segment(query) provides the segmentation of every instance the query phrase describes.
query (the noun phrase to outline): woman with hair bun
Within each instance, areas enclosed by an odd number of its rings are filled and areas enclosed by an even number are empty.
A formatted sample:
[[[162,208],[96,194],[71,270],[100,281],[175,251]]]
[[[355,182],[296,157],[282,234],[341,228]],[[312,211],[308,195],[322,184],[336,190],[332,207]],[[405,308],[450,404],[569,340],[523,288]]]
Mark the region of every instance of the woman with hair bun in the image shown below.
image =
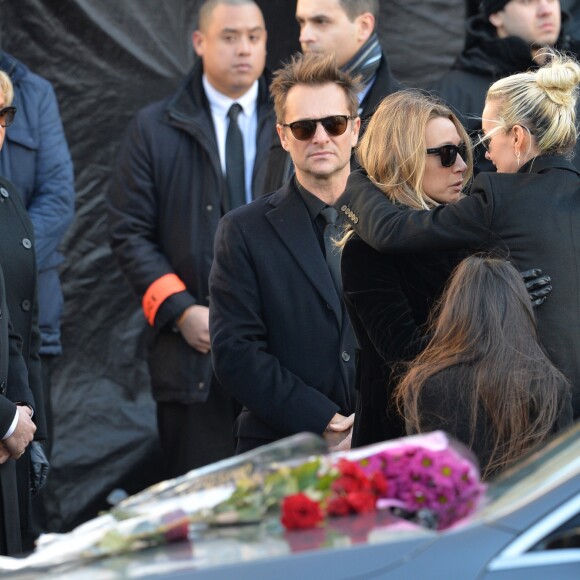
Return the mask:
[[[488,257],[471,256],[460,263],[450,279],[432,324],[432,338],[427,347],[410,366],[397,388],[395,397],[406,419],[407,432],[411,434],[441,429],[446,431],[470,447],[479,459],[482,475],[486,479],[504,469],[525,453],[545,441],[550,435],[571,423],[570,387],[565,377],[550,361],[538,341],[533,308],[521,277],[512,265],[504,260]]]
[[[551,360],[572,384],[574,418],[580,417],[580,174],[570,161],[577,137],[576,114],[580,66],[573,58],[552,52],[548,63],[535,71],[517,74],[497,81],[489,88],[482,117],[483,133],[480,140],[487,148],[486,156],[497,168],[498,173],[480,173],[474,180],[470,194],[456,203],[437,207],[429,211],[404,211],[394,205],[361,169],[352,173],[337,207],[360,237],[379,252],[389,254],[460,249],[489,250],[508,259],[521,271],[538,266],[552,278],[553,288],[549,298],[537,311],[539,337]]]

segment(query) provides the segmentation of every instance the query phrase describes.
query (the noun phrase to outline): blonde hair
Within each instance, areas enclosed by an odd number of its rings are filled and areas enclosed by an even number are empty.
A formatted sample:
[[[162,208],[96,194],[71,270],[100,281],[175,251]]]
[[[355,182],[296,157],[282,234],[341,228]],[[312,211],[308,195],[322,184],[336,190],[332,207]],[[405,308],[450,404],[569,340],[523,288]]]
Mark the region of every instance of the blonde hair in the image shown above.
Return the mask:
[[[486,135],[486,138],[497,130],[509,131],[515,124],[526,127],[535,138],[537,147],[541,154],[557,154],[571,156],[578,136],[578,129],[576,125],[576,103],[578,96],[578,85],[580,81],[580,66],[577,61],[570,57],[547,48],[545,54],[549,59],[548,63],[535,71],[530,71],[505,77],[491,85],[486,96],[486,103],[493,100],[499,104],[498,120],[499,126]]]
[[[8,74],[3,71],[0,71],[0,90],[4,97],[4,106],[11,106],[14,96],[13,84]]]
[[[447,118],[454,124],[461,139],[465,143],[467,151],[467,169],[464,175],[464,186],[472,176],[473,166],[473,158],[469,136],[455,114],[434,96],[408,89],[396,92],[386,97],[377,108],[368,124],[356,150],[358,160],[376,186],[384,192],[391,201],[400,203],[415,209],[428,209],[439,204],[425,193],[422,186],[426,162],[426,128],[429,121],[439,117]]]

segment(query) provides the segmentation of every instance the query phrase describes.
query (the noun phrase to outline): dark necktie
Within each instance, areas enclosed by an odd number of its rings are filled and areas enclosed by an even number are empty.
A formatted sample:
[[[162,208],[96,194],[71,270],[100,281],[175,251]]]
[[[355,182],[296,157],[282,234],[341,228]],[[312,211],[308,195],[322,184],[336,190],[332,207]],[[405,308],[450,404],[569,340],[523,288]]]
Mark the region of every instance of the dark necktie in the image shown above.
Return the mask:
[[[338,213],[336,209],[332,207],[326,207],[320,211],[326,223],[324,230],[324,240],[326,261],[339,296],[342,296],[342,287],[340,269],[340,250],[334,245],[333,240],[339,238],[339,228],[336,223],[338,218]]]
[[[238,103],[234,103],[230,108],[228,112],[229,124],[226,137],[226,177],[229,195],[229,209],[233,209],[244,204],[246,200],[245,189],[245,167],[243,137],[238,124],[238,115],[243,109]]]

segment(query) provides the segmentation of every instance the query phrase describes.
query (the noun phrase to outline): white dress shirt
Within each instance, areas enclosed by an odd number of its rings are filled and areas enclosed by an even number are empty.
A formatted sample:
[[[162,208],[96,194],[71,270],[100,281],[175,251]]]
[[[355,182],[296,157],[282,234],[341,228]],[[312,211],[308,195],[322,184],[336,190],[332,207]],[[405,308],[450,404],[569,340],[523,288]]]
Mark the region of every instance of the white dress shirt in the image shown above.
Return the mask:
[[[257,108],[258,88],[258,81],[256,80],[248,91],[239,98],[234,100],[216,90],[210,83],[204,74],[202,80],[204,89],[209,102],[217,140],[218,148],[222,170],[225,176],[225,149],[227,131],[229,124],[228,112],[233,103],[237,103],[243,108],[238,117],[238,122],[243,138],[244,144],[246,204],[252,200],[252,177],[256,153],[256,138],[258,122]]]

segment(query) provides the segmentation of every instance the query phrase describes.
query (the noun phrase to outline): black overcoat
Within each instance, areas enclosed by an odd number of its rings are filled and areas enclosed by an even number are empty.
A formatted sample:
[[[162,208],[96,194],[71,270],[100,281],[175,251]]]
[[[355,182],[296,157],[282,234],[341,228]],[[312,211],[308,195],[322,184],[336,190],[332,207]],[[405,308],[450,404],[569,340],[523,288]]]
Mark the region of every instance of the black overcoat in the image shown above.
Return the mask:
[[[355,235],[347,241],[342,254],[341,266],[345,304],[357,339],[356,374],[356,386],[358,394],[352,446],[361,446],[385,440],[404,436],[406,432],[404,421],[393,403],[392,395],[400,373],[404,371],[404,363],[413,359],[426,345],[426,323],[432,306],[441,293],[448,277],[459,258],[458,254],[441,252],[398,256],[381,254]]]
[[[109,236],[112,249],[134,293],[141,299],[151,284],[166,274],[176,274],[186,286],[186,291],[174,294],[165,300],[158,311],[151,331],[148,361],[155,401],[187,404],[207,400],[212,374],[210,355],[202,353],[189,346],[181,334],[172,331],[172,323],[188,307],[194,304],[209,306],[208,277],[213,258],[214,235],[222,215],[227,185],[222,171],[212,118],[202,84],[202,65],[199,61],[172,97],[149,106],[139,112],[129,126],[120,148],[112,185],[108,197]],[[259,78],[257,147],[253,178],[253,192],[260,191],[274,122],[267,86],[267,77]]]
[[[536,311],[540,340],[553,362],[572,382],[574,418],[580,415],[580,172],[565,158],[558,156],[542,156],[530,160],[516,174],[481,173],[475,179],[469,196],[454,204],[438,207],[430,211],[401,211],[387,200],[361,170],[350,175],[345,193],[337,203],[338,208],[361,237],[379,251],[386,253],[450,250],[454,249],[491,250],[510,259],[519,271],[539,267],[552,278],[553,289],[547,301]]]
[[[219,225],[215,243],[215,258],[210,277],[210,330],[214,368],[218,381],[245,406],[235,426],[235,436],[261,439],[267,442],[303,431],[321,434],[335,413],[350,415],[355,409],[354,382],[354,337],[340,298],[336,290],[305,204],[291,182],[279,190],[226,214]]]
[[[34,408],[34,399],[28,386],[27,371],[22,354],[22,339],[13,332],[10,322],[9,311],[6,299],[4,277],[0,264],[0,436],[4,435],[10,427],[14,418],[16,410],[15,402],[27,404]],[[16,460],[10,459],[0,466],[0,554],[12,555],[21,551],[21,528],[20,523],[16,473]]]

